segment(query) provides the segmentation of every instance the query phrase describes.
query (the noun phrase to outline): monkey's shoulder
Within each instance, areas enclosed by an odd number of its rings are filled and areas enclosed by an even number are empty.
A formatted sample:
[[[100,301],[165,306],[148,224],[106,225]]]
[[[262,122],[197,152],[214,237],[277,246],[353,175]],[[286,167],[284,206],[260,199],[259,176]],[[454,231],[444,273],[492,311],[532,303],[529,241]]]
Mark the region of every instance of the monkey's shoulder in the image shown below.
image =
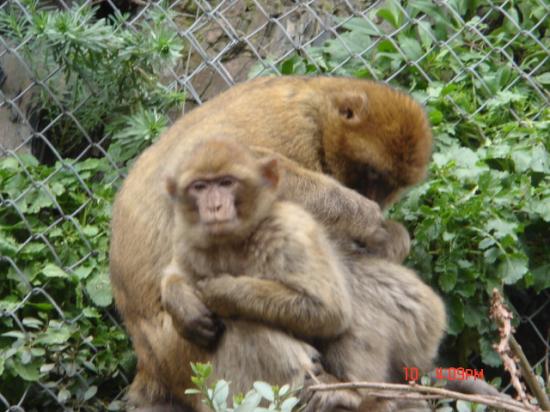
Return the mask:
[[[296,203],[288,201],[279,201],[274,206],[272,214],[272,218],[276,221],[283,230],[289,232],[294,237],[302,235],[308,237],[316,235],[323,230],[320,225],[309,212],[306,211],[303,207]]]
[[[251,238],[248,247],[249,260],[260,265],[289,269],[309,256],[308,249],[313,248],[324,235],[322,228],[307,211],[298,205],[290,202],[280,201],[275,204],[271,214],[260,225],[258,229]]]

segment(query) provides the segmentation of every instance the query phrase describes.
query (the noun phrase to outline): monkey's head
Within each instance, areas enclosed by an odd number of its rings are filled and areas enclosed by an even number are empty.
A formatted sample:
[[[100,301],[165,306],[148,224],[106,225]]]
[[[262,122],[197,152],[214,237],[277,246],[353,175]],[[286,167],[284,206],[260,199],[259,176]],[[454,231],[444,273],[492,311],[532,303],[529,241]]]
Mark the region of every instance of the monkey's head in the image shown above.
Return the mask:
[[[429,123],[422,107],[409,96],[381,83],[356,79],[343,79],[339,89],[330,92],[329,112],[323,137],[323,147],[327,171],[347,186],[375,201],[383,208],[393,204],[404,189],[421,181],[425,176],[432,149],[432,136]]]
[[[277,161],[273,159],[256,159],[246,147],[229,138],[210,138],[196,146],[185,161],[179,167],[175,177],[167,177],[166,186],[167,191],[176,204],[176,219],[183,223],[189,240],[195,244],[205,244],[210,245],[229,241],[234,242],[249,236],[260,222],[268,215],[276,199],[279,176]]]

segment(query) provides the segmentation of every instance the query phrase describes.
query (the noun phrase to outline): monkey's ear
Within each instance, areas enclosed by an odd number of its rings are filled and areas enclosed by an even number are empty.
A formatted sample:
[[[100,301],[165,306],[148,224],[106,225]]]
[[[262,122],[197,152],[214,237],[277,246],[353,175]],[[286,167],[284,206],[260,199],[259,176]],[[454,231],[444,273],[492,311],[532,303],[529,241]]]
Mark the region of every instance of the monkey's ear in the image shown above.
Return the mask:
[[[353,91],[351,92],[339,92],[334,99],[334,103],[339,116],[344,122],[351,125],[358,125],[363,117],[364,118],[367,108],[367,98],[366,94]]]
[[[261,164],[261,174],[264,180],[269,186],[274,188],[277,187],[279,181],[280,175],[279,171],[278,162],[276,158],[269,158],[262,161]]]
[[[177,185],[176,181],[173,177],[169,176],[165,178],[165,186],[168,194],[173,198],[175,198],[177,193]]]

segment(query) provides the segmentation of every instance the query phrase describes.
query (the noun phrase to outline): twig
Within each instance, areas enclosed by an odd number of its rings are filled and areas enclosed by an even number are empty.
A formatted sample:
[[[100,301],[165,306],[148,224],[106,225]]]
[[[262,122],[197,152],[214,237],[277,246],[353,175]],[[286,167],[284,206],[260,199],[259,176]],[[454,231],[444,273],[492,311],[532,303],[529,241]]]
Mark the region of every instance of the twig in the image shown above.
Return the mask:
[[[532,368],[521,347],[514,337],[515,336],[510,336],[510,347],[513,353],[517,356],[522,374],[530,390],[535,396],[542,409],[546,411],[550,410],[550,402],[544,391],[540,386],[535,375],[532,371]]]
[[[513,316],[510,310],[504,304],[502,296],[496,288],[493,289],[490,313],[491,318],[495,320],[499,329],[500,341],[494,347],[499,356],[502,360],[504,368],[509,372],[511,378],[511,382],[516,391],[519,398],[526,405],[530,404],[525,390],[525,386],[520,380],[522,369],[520,365],[519,369],[510,346],[513,330],[511,324]]]
[[[516,412],[535,411],[540,410],[532,405],[525,405],[520,402],[510,399],[491,396],[471,395],[440,388],[426,386],[422,386],[414,384],[409,385],[372,382],[352,382],[346,383],[313,385],[308,389],[316,391],[341,390],[348,389],[371,389],[389,391],[394,391],[394,394],[388,394],[393,398],[407,397],[411,392],[434,396],[434,398],[443,399],[450,399],[462,400],[499,408],[505,411]]]

